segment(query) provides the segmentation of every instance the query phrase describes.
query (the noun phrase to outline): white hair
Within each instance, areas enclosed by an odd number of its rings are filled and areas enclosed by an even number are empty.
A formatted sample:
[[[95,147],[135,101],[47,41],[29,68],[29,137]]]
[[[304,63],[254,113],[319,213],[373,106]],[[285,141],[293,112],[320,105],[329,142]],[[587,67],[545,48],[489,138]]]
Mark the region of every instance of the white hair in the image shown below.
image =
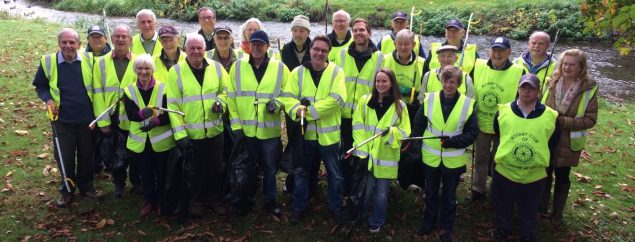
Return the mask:
[[[130,39],[131,37],[132,39],[132,31],[130,27],[126,25],[120,24],[121,25],[117,25],[113,30],[111,34],[112,35],[114,35],[117,30],[121,28],[125,29]],[[111,37],[112,39],[112,36]]]
[[[258,25],[260,30],[265,31],[264,27],[261,21],[257,18],[251,18],[247,20],[240,26],[241,31],[240,38],[240,42],[246,41],[248,41],[244,39],[244,34],[248,25],[252,22],[254,22]]]
[[[395,40],[402,39],[402,38],[405,39],[410,40],[414,42],[415,41],[415,37],[414,33],[413,33],[408,29],[401,29],[396,35]]]
[[[156,67],[155,66],[153,58],[148,54],[142,54],[138,56],[135,56],[133,64],[133,68],[136,70],[137,67],[145,65],[149,66],[154,73]]]
[[[137,23],[142,15],[148,15],[152,17],[154,23],[155,22],[156,24],[157,20],[156,16],[154,12],[148,9],[143,9],[138,12],[137,11],[136,18]]]
[[[59,31],[57,36],[58,40],[58,44],[61,40],[61,38],[64,33],[69,33],[73,34],[76,39],[77,42],[80,43],[81,43],[80,37],[77,31],[71,28],[63,28],[63,29]]]
[[[186,36],[186,40],[184,45],[186,49],[188,45],[189,46],[192,41],[196,40],[201,42],[202,44],[203,42],[203,47],[206,48],[206,43],[204,39],[200,34],[194,33],[188,33]]]
[[[529,40],[531,40],[537,38],[544,38],[547,42],[548,44],[550,41],[550,35],[547,33],[543,31],[535,31],[530,35]]]
[[[350,14],[347,12],[343,10],[339,10],[335,12],[334,11],[332,18],[334,19],[337,15],[341,15],[345,16],[345,17],[350,24],[351,19]]]

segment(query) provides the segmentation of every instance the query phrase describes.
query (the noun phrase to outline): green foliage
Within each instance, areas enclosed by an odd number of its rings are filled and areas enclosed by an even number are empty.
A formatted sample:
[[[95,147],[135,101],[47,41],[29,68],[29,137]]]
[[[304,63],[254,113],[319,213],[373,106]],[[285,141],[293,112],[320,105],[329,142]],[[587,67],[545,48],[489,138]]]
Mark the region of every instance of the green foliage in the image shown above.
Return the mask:
[[[298,8],[283,8],[279,11],[278,16],[278,20],[284,22],[288,22],[292,21],[295,16],[300,15],[307,15],[304,11]]]
[[[635,3],[631,0],[613,0],[609,1],[587,0],[580,7],[582,13],[586,24],[585,32],[594,34],[598,36],[613,35],[617,38],[613,46],[623,55],[628,55],[632,50],[635,44]]]

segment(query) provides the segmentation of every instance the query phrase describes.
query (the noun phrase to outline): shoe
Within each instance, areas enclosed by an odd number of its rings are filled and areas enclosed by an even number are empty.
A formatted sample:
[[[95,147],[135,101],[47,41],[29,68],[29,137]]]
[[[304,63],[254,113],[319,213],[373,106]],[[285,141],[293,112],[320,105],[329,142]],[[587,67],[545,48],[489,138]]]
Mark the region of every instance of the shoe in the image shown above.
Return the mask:
[[[148,202],[144,202],[144,203],[141,210],[140,215],[141,217],[145,217],[149,215],[154,209],[154,205],[152,203]]]
[[[280,216],[281,212],[276,202],[275,201],[272,201],[265,203],[264,207],[265,211],[266,211],[277,217]]]
[[[115,189],[113,193],[113,194],[115,198],[120,199],[123,197],[125,185],[121,185],[115,184]]]
[[[302,211],[298,211],[294,210],[293,211],[289,219],[289,222],[293,224],[296,224],[300,222],[304,216],[303,212]]]
[[[378,233],[380,231],[381,227],[382,226],[371,226],[373,225],[369,226],[369,232],[372,233]]]
[[[223,204],[219,203],[216,203],[212,205],[212,209],[214,213],[220,216],[222,216],[226,215],[228,211],[227,207]]]
[[[413,192],[420,191],[422,190],[421,187],[418,186],[414,184],[410,184],[407,189],[408,191]]]
[[[465,199],[469,202],[475,202],[486,199],[485,198],[485,194],[484,193],[473,190],[472,189],[471,196]]]
[[[422,227],[420,227],[417,231],[417,235],[422,236],[429,236],[432,232],[432,230],[430,229],[426,229]]]
[[[452,240],[452,234],[449,232],[442,230],[440,234],[440,240],[443,242],[451,242]]]
[[[73,196],[71,195],[62,195],[58,200],[56,203],[57,207],[60,208],[64,208],[69,207],[73,200]]]
[[[80,192],[80,196],[85,197],[91,199],[101,199],[103,196],[103,192],[99,190],[93,190],[95,191],[84,192]]]

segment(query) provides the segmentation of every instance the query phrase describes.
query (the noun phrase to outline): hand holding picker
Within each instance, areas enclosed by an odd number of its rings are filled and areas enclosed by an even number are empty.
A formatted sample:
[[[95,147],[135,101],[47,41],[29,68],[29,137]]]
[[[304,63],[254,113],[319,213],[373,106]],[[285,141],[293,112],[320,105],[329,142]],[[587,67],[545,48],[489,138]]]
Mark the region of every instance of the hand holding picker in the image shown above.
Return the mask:
[[[351,155],[354,150],[358,149],[364,145],[379,137],[384,136],[389,133],[390,128],[387,128],[381,132],[374,135],[358,144],[353,147],[347,151],[346,150],[345,157],[346,158],[347,158]]]
[[[47,105],[48,115],[50,122],[53,134],[55,147],[59,158],[60,168],[63,182],[66,189],[68,193],[72,193],[71,186],[72,185],[74,186],[72,179],[68,178],[65,168],[65,164],[63,158],[60,145],[58,136],[54,122],[57,120],[58,116],[53,112],[53,108],[49,105]]]

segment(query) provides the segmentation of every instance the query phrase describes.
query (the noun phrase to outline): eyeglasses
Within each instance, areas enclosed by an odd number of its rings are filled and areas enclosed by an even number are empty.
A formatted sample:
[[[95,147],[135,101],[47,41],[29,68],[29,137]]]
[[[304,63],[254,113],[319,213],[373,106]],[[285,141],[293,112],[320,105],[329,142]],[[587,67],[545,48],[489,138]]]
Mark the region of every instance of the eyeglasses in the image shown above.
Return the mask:
[[[206,20],[210,21],[211,20],[216,19],[215,16],[203,16],[199,17],[199,20]]]
[[[311,50],[321,53],[327,53],[330,51],[327,49],[325,49],[314,47],[310,49],[313,49]]]

